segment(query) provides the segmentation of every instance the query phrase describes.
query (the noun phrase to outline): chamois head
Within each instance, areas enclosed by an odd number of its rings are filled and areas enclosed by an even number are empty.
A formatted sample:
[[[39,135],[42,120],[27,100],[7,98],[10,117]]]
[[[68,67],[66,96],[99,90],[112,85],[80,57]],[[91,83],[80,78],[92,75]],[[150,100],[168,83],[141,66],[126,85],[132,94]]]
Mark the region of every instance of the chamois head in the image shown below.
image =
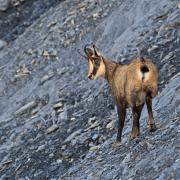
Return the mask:
[[[88,78],[92,80],[94,80],[98,78],[99,77],[104,77],[105,75],[105,66],[102,55],[101,54],[97,49],[94,44],[92,48],[87,47],[87,44],[84,48],[84,51],[86,55],[86,59],[88,60]]]

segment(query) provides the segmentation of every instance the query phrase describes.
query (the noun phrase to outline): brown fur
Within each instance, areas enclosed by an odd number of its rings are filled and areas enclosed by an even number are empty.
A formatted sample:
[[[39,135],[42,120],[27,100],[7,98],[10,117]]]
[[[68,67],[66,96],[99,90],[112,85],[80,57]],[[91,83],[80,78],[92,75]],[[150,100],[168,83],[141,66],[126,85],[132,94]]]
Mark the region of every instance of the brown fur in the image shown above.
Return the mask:
[[[117,105],[119,120],[118,128],[117,141],[121,142],[122,129],[123,131],[125,117],[126,113],[126,108],[131,107],[133,114],[133,124],[132,131],[130,135],[130,139],[133,139],[139,136],[140,132],[139,117],[140,119],[141,112],[144,105],[146,103],[148,111],[149,119],[148,117],[148,122],[150,130],[155,130],[155,122],[153,117],[152,108],[152,99],[157,95],[158,89],[158,71],[156,67],[150,59],[138,58],[134,59],[131,63],[123,65],[109,60],[103,57],[98,51],[95,46],[93,46],[94,54],[92,49],[87,48],[85,51],[89,64],[89,79],[96,79],[99,77],[104,77],[108,82],[110,86]],[[94,63],[95,59],[100,61],[98,63]],[[93,71],[93,68],[97,70]],[[93,72],[97,72],[94,75]],[[98,66],[95,64],[99,64]]]
[[[142,104],[146,101],[141,101],[141,98],[143,93],[147,94],[148,93],[150,94],[153,99],[157,93],[158,89],[157,84],[158,76],[158,72],[156,66],[149,59],[145,59],[144,65],[145,65],[149,68],[149,72],[147,73],[149,76],[147,80],[142,81],[142,79],[140,75],[139,77],[140,69],[141,65],[142,67],[142,62],[138,58],[133,60],[130,64],[126,65],[122,65],[115,63],[111,62],[111,61],[104,58],[103,60],[106,68],[105,71],[105,77],[109,83],[113,94],[116,99],[122,98],[126,100],[126,105],[127,107],[131,107],[135,105],[135,104],[133,104],[131,96],[132,96],[132,93],[136,93],[136,97],[138,98],[134,101],[136,101],[136,106]]]

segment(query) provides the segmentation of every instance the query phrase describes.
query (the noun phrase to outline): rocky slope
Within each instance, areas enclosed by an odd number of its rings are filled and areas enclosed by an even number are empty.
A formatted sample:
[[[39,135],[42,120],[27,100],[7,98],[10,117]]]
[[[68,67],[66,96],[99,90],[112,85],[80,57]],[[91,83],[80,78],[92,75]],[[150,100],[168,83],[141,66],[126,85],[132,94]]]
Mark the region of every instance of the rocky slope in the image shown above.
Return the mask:
[[[180,144],[179,140],[180,126],[179,120],[180,108],[180,69],[179,65],[180,45],[180,6],[176,0],[149,1],[119,0],[102,0],[98,1],[86,0],[82,1],[78,0],[67,0],[58,3],[43,14],[30,26],[26,28],[23,34],[17,36],[15,40],[11,41],[7,47],[0,51],[0,171],[1,179],[121,179],[180,179],[180,157],[179,152]],[[104,80],[90,81],[86,78],[87,64],[77,53],[77,49],[82,49],[85,43],[95,43],[107,57],[120,61],[127,62],[132,58],[139,55],[147,56],[153,59],[160,71],[159,94],[154,100],[153,107],[158,130],[150,134],[147,129],[147,114],[145,108],[141,118],[141,137],[131,142],[127,138],[131,130],[131,112],[128,113],[123,134],[123,145],[117,149],[112,149],[111,144],[115,141],[117,116],[108,86]]]
[[[59,3],[61,1],[59,0],[0,0],[0,39],[4,40],[5,41],[10,42],[17,38],[18,36],[24,32],[26,28],[30,26],[35,20],[39,18],[41,14],[42,14]]]

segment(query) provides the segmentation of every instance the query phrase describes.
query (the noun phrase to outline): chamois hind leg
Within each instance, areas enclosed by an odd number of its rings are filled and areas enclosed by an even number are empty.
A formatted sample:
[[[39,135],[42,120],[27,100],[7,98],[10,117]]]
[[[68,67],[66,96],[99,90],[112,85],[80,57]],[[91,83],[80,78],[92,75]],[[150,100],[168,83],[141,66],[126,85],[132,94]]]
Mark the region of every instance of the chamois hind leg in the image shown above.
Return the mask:
[[[133,116],[133,125],[131,133],[129,137],[129,141],[130,140],[137,138],[140,134],[140,126],[139,121],[140,117],[144,104],[143,104],[139,106],[135,106],[132,108]]]
[[[148,122],[149,130],[151,131],[155,131],[156,129],[155,123],[152,110],[152,98],[148,96],[146,98],[146,102],[148,113]]]
[[[118,129],[116,141],[117,142],[113,143],[112,147],[115,148],[121,145],[121,138],[124,125],[125,118],[126,114],[126,109],[124,105],[122,104],[117,104],[118,118]]]

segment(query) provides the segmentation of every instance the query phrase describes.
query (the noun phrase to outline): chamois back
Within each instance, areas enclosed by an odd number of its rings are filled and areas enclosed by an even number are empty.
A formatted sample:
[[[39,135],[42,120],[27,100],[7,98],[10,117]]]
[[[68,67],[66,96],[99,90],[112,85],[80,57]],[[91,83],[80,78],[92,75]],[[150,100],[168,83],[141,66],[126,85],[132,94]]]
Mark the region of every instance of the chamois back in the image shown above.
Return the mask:
[[[112,90],[114,94],[117,98],[122,98],[126,99],[128,106],[133,106],[132,97],[132,96],[133,95],[138,98],[134,100],[137,101],[137,105],[144,103],[146,95],[148,94],[153,98],[157,93],[157,88],[158,72],[156,67],[152,62],[150,59],[143,59],[143,61],[139,58],[133,60],[130,64],[126,65],[119,65],[116,70],[114,74],[112,85]]]

